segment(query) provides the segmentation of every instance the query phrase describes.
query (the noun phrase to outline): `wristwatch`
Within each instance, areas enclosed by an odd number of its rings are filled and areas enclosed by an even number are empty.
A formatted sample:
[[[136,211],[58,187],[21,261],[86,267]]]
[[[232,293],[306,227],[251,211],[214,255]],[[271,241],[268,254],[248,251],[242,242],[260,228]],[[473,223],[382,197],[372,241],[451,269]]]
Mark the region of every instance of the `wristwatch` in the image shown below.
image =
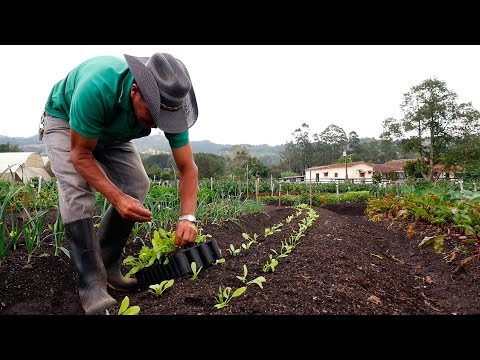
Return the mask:
[[[179,216],[178,221],[185,220],[189,221],[193,223],[197,222],[196,221],[196,217],[193,215],[189,214],[187,215],[183,215]]]

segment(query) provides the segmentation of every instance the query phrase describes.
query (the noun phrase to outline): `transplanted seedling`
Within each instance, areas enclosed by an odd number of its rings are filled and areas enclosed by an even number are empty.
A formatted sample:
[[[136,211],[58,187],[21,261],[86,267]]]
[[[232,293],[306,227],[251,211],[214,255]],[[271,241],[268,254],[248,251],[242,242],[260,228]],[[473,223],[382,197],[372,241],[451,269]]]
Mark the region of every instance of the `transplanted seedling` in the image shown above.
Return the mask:
[[[248,281],[247,282],[247,277],[248,271],[247,267],[244,263],[243,268],[243,272],[244,272],[243,276],[236,276],[237,278],[245,284],[250,285],[250,284],[254,284],[258,285],[261,289],[263,289],[263,285],[262,284],[267,281],[266,280],[263,276],[260,276],[252,280]]]
[[[191,269],[193,273],[191,280],[195,280],[197,277],[199,273],[203,267],[202,265],[197,271],[197,264],[194,262],[192,262],[191,265]]]
[[[222,291],[222,287],[220,285],[219,290],[219,291],[215,298],[216,302],[215,308],[220,309],[224,307],[228,306],[228,304],[232,299],[241,295],[245,292],[247,288],[246,286],[239,288],[232,292],[232,288],[230,287],[225,287]]]
[[[172,287],[174,283],[174,279],[169,279],[171,280],[164,280],[159,284],[154,284],[149,286],[150,290],[148,291],[158,297],[159,296],[163,294],[168,288]]]

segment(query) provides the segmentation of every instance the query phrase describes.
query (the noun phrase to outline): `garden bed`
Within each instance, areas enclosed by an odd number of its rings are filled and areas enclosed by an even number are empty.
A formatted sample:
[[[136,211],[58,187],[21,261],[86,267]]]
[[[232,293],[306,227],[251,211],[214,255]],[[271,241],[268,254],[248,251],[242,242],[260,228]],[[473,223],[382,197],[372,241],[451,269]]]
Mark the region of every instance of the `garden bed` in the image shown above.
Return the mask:
[[[293,208],[278,206],[267,206],[265,212],[245,216],[235,221],[227,221],[220,225],[202,224],[203,234],[210,234],[218,243],[225,261],[201,271],[194,281],[188,276],[176,279],[173,286],[157,297],[146,290],[123,293],[109,290],[112,296],[120,302],[128,294],[131,304],[139,306],[141,315],[267,315],[412,314],[480,314],[479,292],[480,261],[476,260],[459,272],[453,272],[468,254],[459,255],[453,259],[444,259],[445,255],[435,253],[431,247],[419,248],[418,244],[426,236],[441,231],[435,227],[417,226],[413,235],[406,236],[406,224],[386,222],[375,224],[369,221],[364,214],[365,204],[340,204],[315,209],[319,216],[287,258],[281,258],[274,272],[265,273],[263,269],[272,248],[279,252],[282,243],[297,226],[299,219],[294,220],[267,238],[263,237],[264,229],[284,221],[286,217],[295,213]],[[65,255],[53,256],[54,245],[45,241],[29,263],[22,244],[9,253],[0,267],[0,314],[45,314],[68,315],[83,314],[76,288],[73,268]],[[236,277],[244,275],[243,264],[248,268],[247,280],[260,276],[266,277],[262,289],[254,283],[240,296],[231,300],[227,306],[218,310],[215,306],[219,287],[236,289],[245,285]],[[233,257],[227,250],[231,244],[238,249],[245,242],[244,233],[259,235],[259,243]],[[129,242],[124,255],[136,255],[142,244]],[[458,237],[452,232],[446,242],[446,252],[457,245]],[[116,313],[118,306],[109,312]]]

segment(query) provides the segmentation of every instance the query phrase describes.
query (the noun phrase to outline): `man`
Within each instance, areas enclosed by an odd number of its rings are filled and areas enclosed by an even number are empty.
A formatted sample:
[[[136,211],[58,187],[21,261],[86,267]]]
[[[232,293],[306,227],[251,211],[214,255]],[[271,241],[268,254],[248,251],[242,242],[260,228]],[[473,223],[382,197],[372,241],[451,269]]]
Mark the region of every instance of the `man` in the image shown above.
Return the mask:
[[[40,131],[45,143],[47,154],[58,183],[60,210],[70,248],[70,256],[76,271],[78,291],[85,314],[100,314],[118,302],[107,293],[107,285],[113,289],[126,291],[136,288],[136,279],[125,278],[120,271],[120,257],[135,222],[152,221],[152,213],[142,206],[150,184],[139,155],[131,139],[147,136],[155,126],[164,131],[171,147],[173,156],[179,171],[179,195],[181,206],[181,215],[175,230],[177,246],[182,247],[195,241],[197,235],[195,216],[197,197],[198,173],[188,136],[188,129],[197,121],[198,111],[195,95],[188,71],[181,61],[166,53],[156,53],[149,58],[124,55],[125,59],[109,56],[94,57],[85,61],[71,71],[65,78],[54,85],[47,101]],[[111,204],[95,233],[92,217],[96,201],[96,191],[101,192]]]

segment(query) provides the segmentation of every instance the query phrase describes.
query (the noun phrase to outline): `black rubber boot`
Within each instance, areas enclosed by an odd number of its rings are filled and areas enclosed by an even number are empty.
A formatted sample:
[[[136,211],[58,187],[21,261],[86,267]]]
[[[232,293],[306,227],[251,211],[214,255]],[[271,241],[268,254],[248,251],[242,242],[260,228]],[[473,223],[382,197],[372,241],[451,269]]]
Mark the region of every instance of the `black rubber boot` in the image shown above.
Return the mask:
[[[83,309],[86,315],[103,314],[107,308],[117,304],[117,301],[107,293],[106,273],[100,253],[100,247],[94,232],[93,220],[89,218],[75,221],[65,225],[65,233],[70,249],[70,256],[77,273],[77,286]]]
[[[100,244],[102,257],[107,275],[107,282],[108,286],[115,290],[124,291],[128,291],[138,288],[137,281],[135,278],[125,278],[122,274],[120,268],[120,259],[125,245],[134,226],[135,222],[122,219],[119,214],[111,205],[103,217],[97,232]]]

